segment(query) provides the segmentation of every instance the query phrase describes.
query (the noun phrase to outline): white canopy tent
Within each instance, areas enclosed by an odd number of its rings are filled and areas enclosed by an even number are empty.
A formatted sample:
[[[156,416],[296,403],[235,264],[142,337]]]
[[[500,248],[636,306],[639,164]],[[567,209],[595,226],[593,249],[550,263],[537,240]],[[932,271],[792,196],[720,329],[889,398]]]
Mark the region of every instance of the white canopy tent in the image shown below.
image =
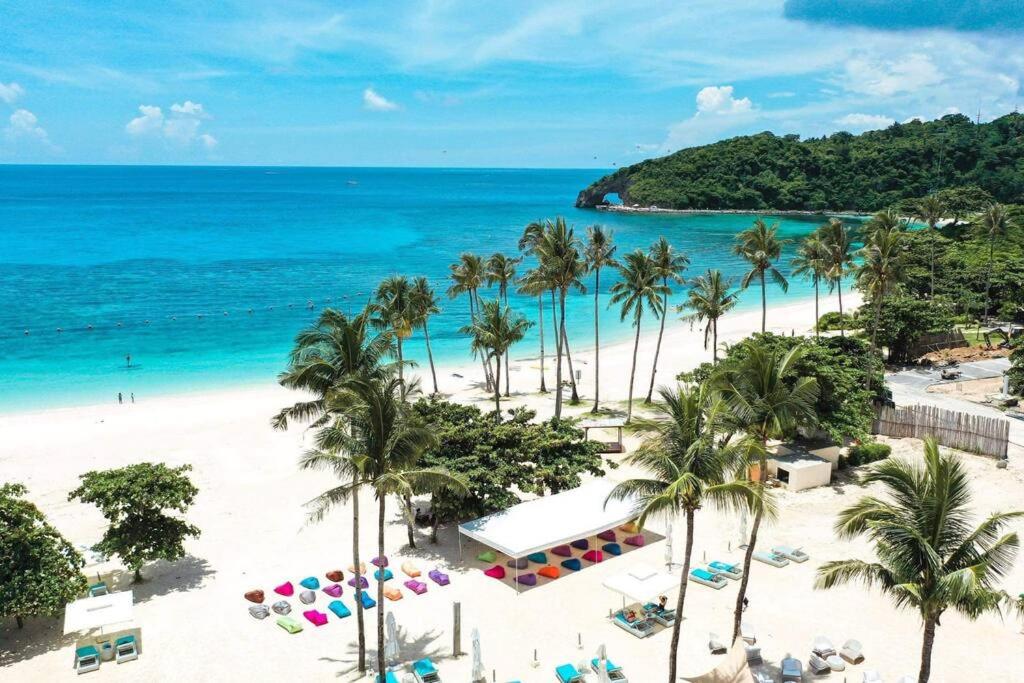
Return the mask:
[[[679,587],[679,578],[670,574],[658,571],[646,564],[637,564],[625,573],[607,578],[603,583],[605,587],[624,596],[633,602],[644,603]]]
[[[579,539],[584,538],[636,519],[636,500],[607,500],[616,483],[600,480],[574,489],[524,502],[504,510],[460,525],[460,552],[462,534],[513,558],[519,558]]]
[[[95,597],[87,597],[68,604],[65,611],[64,635],[68,634],[133,621],[133,591],[121,591]]]

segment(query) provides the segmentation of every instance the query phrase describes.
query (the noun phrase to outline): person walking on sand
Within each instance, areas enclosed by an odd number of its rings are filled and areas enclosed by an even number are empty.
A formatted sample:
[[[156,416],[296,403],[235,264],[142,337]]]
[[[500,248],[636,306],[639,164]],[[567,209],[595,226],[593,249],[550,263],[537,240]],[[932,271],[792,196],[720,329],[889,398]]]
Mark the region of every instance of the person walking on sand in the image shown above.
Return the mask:
[[[118,400],[119,404],[123,404],[123,396],[121,392],[118,392]]]
[[[131,392],[130,397],[131,404],[134,404],[135,402],[134,394],[135,393]]]

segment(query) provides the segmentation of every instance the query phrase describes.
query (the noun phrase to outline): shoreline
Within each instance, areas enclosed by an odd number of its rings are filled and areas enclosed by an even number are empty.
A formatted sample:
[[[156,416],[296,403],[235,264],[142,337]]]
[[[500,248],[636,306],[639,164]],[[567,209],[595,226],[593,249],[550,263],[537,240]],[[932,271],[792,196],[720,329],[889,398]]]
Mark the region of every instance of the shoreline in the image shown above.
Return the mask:
[[[790,216],[828,216],[862,218],[869,218],[873,213],[853,210],[804,210],[756,209],[670,209],[653,206],[646,207],[632,206],[627,206],[616,204],[601,204],[590,208],[600,211],[605,211],[623,213],[656,213],[690,215],[698,215],[702,214],[713,215],[767,215]]]

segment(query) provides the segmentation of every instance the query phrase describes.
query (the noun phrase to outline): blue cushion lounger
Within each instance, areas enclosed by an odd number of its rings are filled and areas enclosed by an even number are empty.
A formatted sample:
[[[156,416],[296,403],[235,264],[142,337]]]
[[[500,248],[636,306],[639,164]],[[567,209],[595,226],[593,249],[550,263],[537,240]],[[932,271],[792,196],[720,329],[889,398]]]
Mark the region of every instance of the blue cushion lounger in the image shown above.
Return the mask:
[[[721,589],[728,582],[722,575],[710,572],[701,568],[697,568],[690,571],[689,580],[693,581],[706,586],[717,589]]]
[[[571,558],[560,562],[561,566],[565,568],[573,571],[577,571],[581,570],[582,566],[581,560],[577,558]]]
[[[309,576],[300,581],[300,585],[307,589],[311,590],[315,590],[319,589],[320,583],[317,577],[313,576]]]
[[[602,550],[607,553],[611,555],[616,556],[621,555],[622,551],[621,546],[617,543],[607,543],[602,546]]]
[[[363,591],[360,595],[361,595],[361,601],[364,609],[368,609],[372,608],[376,606],[376,601],[370,596],[368,592]]]
[[[528,555],[527,559],[531,562],[539,564],[547,564],[547,555],[543,552],[536,552]]]
[[[557,667],[555,671],[559,683],[582,683],[584,679],[575,667],[571,664],[564,664]]]
[[[385,568],[383,569],[379,569],[374,572],[374,578],[378,581],[387,581],[393,579],[393,572],[389,569]]]
[[[136,640],[134,635],[127,635],[116,639],[114,647],[115,651],[115,659],[117,664],[138,659],[138,650],[136,646]]]
[[[418,683],[440,683],[440,676],[433,662],[428,657],[415,662],[413,665],[413,674]]]
[[[621,667],[616,665],[610,660],[605,659],[606,670],[609,672],[620,671]],[[599,661],[596,657],[591,660],[591,667],[595,673],[599,673]]]
[[[383,679],[385,683],[400,683],[400,681],[396,675],[393,671],[388,671]],[[382,680],[380,675],[376,675],[376,683],[381,683]]]
[[[341,600],[333,600],[328,605],[328,609],[332,612],[339,618],[344,618],[351,616],[351,612]]]
[[[743,573],[742,567],[736,564],[718,561],[711,561],[708,566],[715,572],[725,575],[727,578],[738,579],[742,577]]]
[[[75,667],[78,674],[81,674],[99,669],[100,665],[100,658],[99,651],[95,647],[90,645],[77,649],[75,653]]]

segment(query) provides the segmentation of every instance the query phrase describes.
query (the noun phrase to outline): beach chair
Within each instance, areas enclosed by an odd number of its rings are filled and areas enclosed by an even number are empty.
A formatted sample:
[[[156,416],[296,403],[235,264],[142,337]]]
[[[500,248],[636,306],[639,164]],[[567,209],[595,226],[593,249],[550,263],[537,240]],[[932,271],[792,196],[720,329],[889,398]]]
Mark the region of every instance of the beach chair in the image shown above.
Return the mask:
[[[757,664],[762,662],[761,647],[753,644],[745,644],[745,654],[748,664]]]
[[[644,609],[655,621],[664,626],[673,626],[676,616],[674,610],[662,609],[659,604],[651,603],[644,604]]]
[[[826,660],[816,654],[812,653],[809,657],[808,662],[808,667],[813,674],[820,675],[831,672],[831,667]]]
[[[632,621],[629,620],[623,610],[620,610],[614,614],[613,622],[617,626],[634,636],[638,638],[644,638],[653,634],[653,625],[646,619],[640,618],[636,618]]]
[[[440,683],[441,679],[439,674],[433,662],[428,657],[415,662],[413,665],[413,674],[417,683]]]
[[[519,558],[508,560],[505,565],[511,568],[521,569],[525,569],[528,567],[529,561],[526,557],[522,558]]]
[[[371,562],[376,567],[380,568],[389,567],[389,562],[387,556],[379,556],[372,559]]]
[[[343,580],[344,576],[343,572],[340,570],[332,570],[325,573],[326,579],[334,583],[339,583]]]
[[[515,580],[519,584],[527,586],[535,586],[537,583],[537,578],[536,574],[532,573],[526,573],[528,574],[523,574],[516,577]]]
[[[358,570],[354,564],[349,564],[348,570],[350,573],[362,575],[366,575],[366,564],[363,562],[359,562]]]
[[[724,575],[727,578],[737,580],[743,577],[743,567],[734,563],[730,563],[719,561],[713,561],[707,566],[716,573]]]
[[[825,658],[828,664],[833,672],[844,671],[846,667],[845,661],[837,654]]]
[[[417,578],[421,576],[421,572],[416,566],[415,564],[410,561],[402,562],[401,568],[402,572],[406,574],[409,578]]]
[[[555,555],[565,557],[570,557],[572,553],[571,552],[571,547],[568,545],[560,545],[551,549],[551,552]]]
[[[836,651],[831,641],[827,637],[821,636],[817,636],[812,643],[812,652],[820,657],[824,659],[836,654]]]
[[[611,542],[616,542],[616,536],[613,530],[606,530],[597,534],[596,537],[604,541]]]
[[[496,579],[501,580],[505,578],[506,574],[505,568],[499,565],[495,565],[483,571],[483,573],[488,577]]]
[[[753,644],[757,643],[756,630],[753,625],[748,622],[741,622],[740,633],[741,638],[748,644]]]
[[[752,673],[754,683],[775,683],[775,682],[769,673],[761,671],[756,671]]]
[[[376,677],[376,683],[380,683],[383,681],[385,683],[400,683],[400,680],[397,676],[393,671],[387,671],[383,679],[378,674]]]
[[[351,610],[340,600],[333,600],[328,605],[328,609],[339,618],[345,618],[351,616]]]
[[[391,601],[397,601],[402,599],[403,595],[400,589],[396,587],[392,587],[388,586],[390,587],[385,587],[383,593],[386,598]]]
[[[774,552],[758,551],[753,554],[753,559],[763,563],[768,564],[777,568],[782,568],[789,564],[789,560],[786,558]]]
[[[603,561],[603,552],[596,550],[589,550],[582,555],[583,559],[589,562],[594,563],[598,563]]]
[[[645,544],[645,538],[641,533],[636,535],[630,536],[624,539],[625,544],[637,547],[643,547]]]
[[[77,675],[93,671],[100,668],[100,657],[99,652],[96,647],[89,645],[83,647],[77,648],[75,652],[75,667]]]
[[[393,574],[391,570],[386,568],[375,570],[374,575],[375,580],[383,582],[393,579]]]
[[[361,591],[360,596],[363,609],[371,609],[377,605],[376,601],[365,591]]]
[[[582,566],[580,559],[576,558],[571,558],[561,562],[560,565],[564,568],[568,569],[572,571],[577,571],[581,570]]]
[[[786,657],[781,662],[781,679],[783,683],[792,682],[799,683],[802,678],[802,664],[799,660],[792,657]]]
[[[725,654],[728,650],[727,646],[721,639],[719,635],[713,632],[709,633],[708,647],[711,654],[716,655]]]
[[[426,583],[413,579],[409,579],[403,584],[416,595],[421,595],[427,592],[428,587]]]
[[[863,647],[859,641],[852,639],[845,642],[839,653],[843,660],[851,664],[858,664],[864,660]]]
[[[448,575],[435,568],[435,569],[428,571],[428,577],[437,584],[441,586],[449,586],[450,580]]]
[[[567,663],[556,667],[555,672],[558,683],[583,683],[584,679],[582,674],[578,671],[574,665]]]
[[[295,634],[301,632],[303,628],[300,622],[289,616],[282,616],[277,619],[277,625],[290,634]]]
[[[605,668],[608,680],[614,683],[628,683],[628,680],[624,674],[621,667],[606,659],[605,662]],[[597,658],[591,659],[591,669],[600,676],[600,662]]]
[[[491,563],[495,562],[497,558],[497,554],[493,550],[487,550],[478,554],[476,560],[487,563]]]
[[[863,683],[884,683],[884,680],[878,672],[874,670],[868,670],[863,673]]]
[[[317,577],[313,576],[309,576],[300,581],[300,585],[305,588],[309,590],[316,590],[320,588],[320,583]]]
[[[552,580],[560,578],[560,572],[558,568],[550,565],[543,567],[537,571],[538,575]]]
[[[543,552],[530,553],[526,558],[531,562],[538,564],[547,565],[547,555]]]
[[[314,609],[315,610],[308,610],[303,612],[303,616],[311,623],[318,627],[327,624],[328,618],[326,614]]]
[[[574,548],[581,550],[588,550],[590,546],[589,540],[585,539],[577,539],[579,540],[572,541],[570,545]]]
[[[277,586],[273,590],[277,593],[285,597],[291,597],[294,593],[294,585],[290,582],[286,582]]]
[[[358,580],[360,588],[365,589],[369,587],[368,581],[365,576],[358,575],[350,578],[347,583],[351,587],[355,588]]]
[[[697,583],[706,586],[716,589],[722,589],[728,582],[723,576],[713,573],[701,568],[694,568],[689,575],[689,580]]]
[[[792,561],[800,563],[807,561],[809,559],[809,555],[800,549],[784,545],[777,545],[772,548],[772,552],[778,555],[780,555]]]
[[[612,556],[618,556],[622,554],[622,550],[621,546],[617,543],[607,543],[602,546],[602,551]]]
[[[264,603],[265,596],[264,591],[259,589],[255,589],[247,592],[244,595],[245,599],[256,604]]]
[[[96,597],[106,595],[109,593],[108,588],[106,583],[101,581],[95,584],[90,585],[88,589],[89,597]]]
[[[300,601],[304,604],[314,604],[316,597],[316,593],[312,590],[304,590],[300,592],[299,597]]]
[[[283,600],[280,601],[276,602],[272,605],[272,610],[276,613],[280,615],[288,615],[291,610],[290,602]]]
[[[253,605],[248,608],[249,614],[260,621],[270,615],[270,609],[264,603],[259,605]]]
[[[331,597],[335,598],[339,598],[343,593],[343,587],[339,584],[336,583],[326,586],[322,589],[324,593]]]

